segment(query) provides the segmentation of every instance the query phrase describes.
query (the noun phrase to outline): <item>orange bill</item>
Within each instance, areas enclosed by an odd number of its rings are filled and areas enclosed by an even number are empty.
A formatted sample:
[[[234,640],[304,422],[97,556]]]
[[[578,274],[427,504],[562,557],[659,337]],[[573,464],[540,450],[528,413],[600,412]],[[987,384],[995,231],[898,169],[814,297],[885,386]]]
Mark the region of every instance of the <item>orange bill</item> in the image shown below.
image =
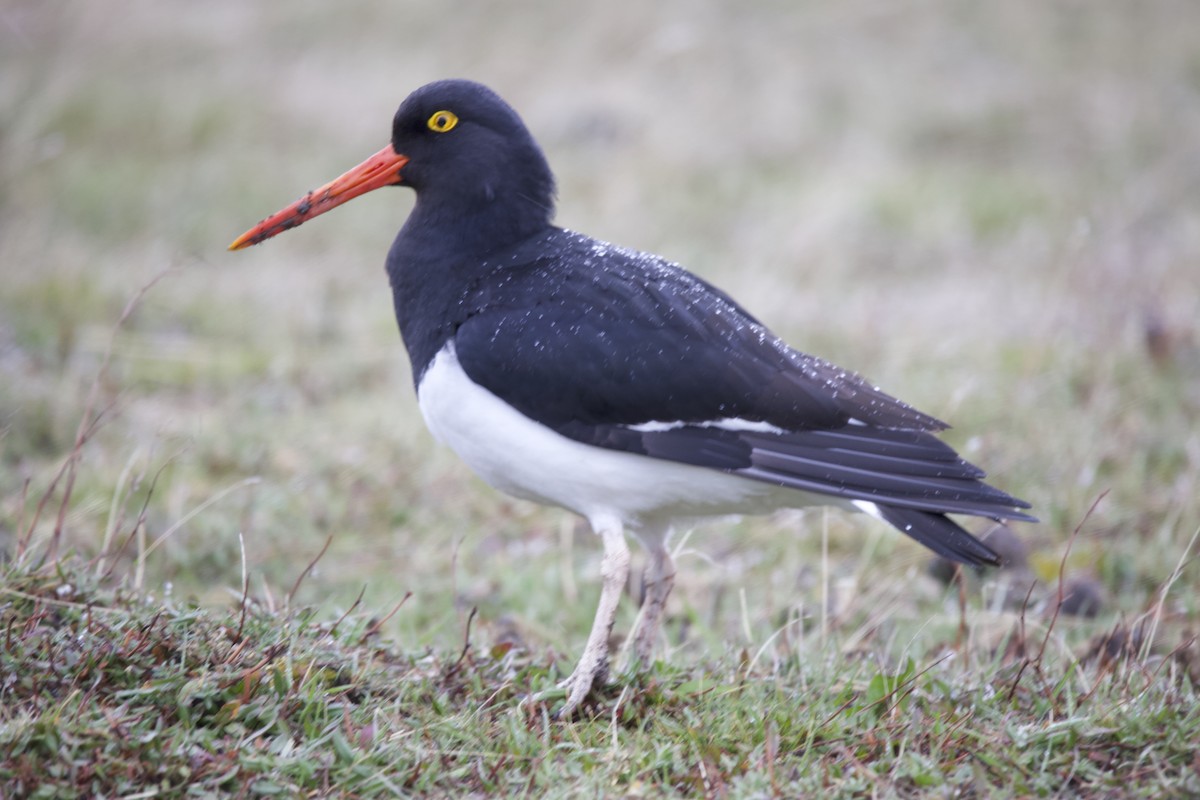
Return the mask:
[[[294,203],[263,220],[231,243],[228,250],[236,250],[260,243],[278,234],[295,227],[356,197],[384,186],[402,184],[400,172],[409,159],[405,156],[397,153],[389,145],[326,185],[311,191]]]

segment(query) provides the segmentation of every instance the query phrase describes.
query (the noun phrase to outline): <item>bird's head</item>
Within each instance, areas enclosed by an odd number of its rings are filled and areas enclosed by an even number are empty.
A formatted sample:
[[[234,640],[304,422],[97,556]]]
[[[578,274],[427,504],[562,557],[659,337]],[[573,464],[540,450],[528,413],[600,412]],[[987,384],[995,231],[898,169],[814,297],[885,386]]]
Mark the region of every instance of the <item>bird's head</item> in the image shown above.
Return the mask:
[[[393,120],[391,143],[335,180],[307,194],[237,238],[228,249],[235,250],[257,244],[363,194],[384,186],[408,185],[418,192],[418,207],[435,216],[455,216],[466,218],[500,208],[507,217],[518,216],[518,227],[534,228],[548,223],[553,211],[554,178],[543,154],[517,113],[493,91],[478,83],[464,80],[443,80],[419,88],[402,103]]]

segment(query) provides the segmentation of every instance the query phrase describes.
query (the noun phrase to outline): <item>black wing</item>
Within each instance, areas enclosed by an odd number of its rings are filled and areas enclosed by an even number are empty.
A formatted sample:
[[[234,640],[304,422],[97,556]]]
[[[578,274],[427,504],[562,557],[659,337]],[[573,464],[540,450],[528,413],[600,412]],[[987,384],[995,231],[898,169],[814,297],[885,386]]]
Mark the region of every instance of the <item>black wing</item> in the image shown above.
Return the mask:
[[[1017,510],[1028,505],[981,482],[983,473],[929,433],[947,426],[880,391],[855,374],[790,348],[722,292],[678,267],[651,256],[623,250],[562,231],[548,257],[544,240],[537,243],[540,257],[525,264],[519,254],[471,288],[460,305],[465,314],[453,338],[460,363],[470,378],[530,417],[579,442],[736,473],[752,479],[876,505],[885,519],[942,555],[970,563],[994,562],[996,556],[941,514],[960,513],[1000,518],[1033,519]]]

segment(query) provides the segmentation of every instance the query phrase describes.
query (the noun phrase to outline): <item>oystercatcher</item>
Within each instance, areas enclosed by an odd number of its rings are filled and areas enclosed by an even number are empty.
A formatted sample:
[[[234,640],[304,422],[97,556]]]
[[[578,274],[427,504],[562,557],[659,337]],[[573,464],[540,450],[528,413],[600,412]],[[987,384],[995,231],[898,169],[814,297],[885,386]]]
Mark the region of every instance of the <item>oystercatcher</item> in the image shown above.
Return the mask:
[[[516,112],[493,91],[475,82],[445,79],[412,92],[393,117],[391,143],[358,166],[255,226],[229,245],[234,250],[261,242],[362,194],[384,186],[407,185],[417,192],[415,205],[385,261],[400,331],[411,360],[419,407],[433,435],[456,451],[488,484],[518,497],[565,508],[584,516],[603,543],[601,598],[582,658],[566,681],[561,717],[571,714],[608,670],[608,639],[631,562],[624,535],[631,532],[649,552],[644,601],[631,651],[636,665],[648,663],[675,572],[667,547],[672,530],[704,517],[825,504],[874,515],[946,558],[969,565],[998,564],[998,556],[947,516],[953,514],[1033,521],[1026,503],[982,482],[984,474],[932,434],[948,426],[881,391],[852,372],[788,346],[727,294],[664,258],[622,248],[553,225],[556,186],[546,157]]]

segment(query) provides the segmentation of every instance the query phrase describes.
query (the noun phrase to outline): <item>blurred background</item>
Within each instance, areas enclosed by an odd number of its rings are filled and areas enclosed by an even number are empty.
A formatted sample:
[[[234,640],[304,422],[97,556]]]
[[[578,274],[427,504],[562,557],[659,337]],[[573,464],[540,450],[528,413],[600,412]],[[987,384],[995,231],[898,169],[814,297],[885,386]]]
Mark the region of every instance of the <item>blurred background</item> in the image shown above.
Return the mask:
[[[423,429],[394,320],[382,260],[413,199],[406,189],[377,192],[259,248],[228,254],[226,244],[253,223],[384,146],[395,107],[412,90],[433,79],[464,76],[489,84],[520,110],[559,176],[559,224],[678,261],[729,292],[796,347],[842,363],[955,427],[945,437],[1005,489],[1032,502],[1043,524],[1015,527],[1038,585],[1052,586],[1074,530],[1066,571],[1094,588],[1105,620],[1142,610],[1181,560],[1200,519],[1200,6],[1187,0],[979,3],[944,0],[813,2],[512,2],[205,2],[6,0],[0,8],[0,546],[9,558],[23,538],[44,547],[62,508],[64,481],[54,485],[111,345],[93,409],[103,413],[82,450],[62,526],[63,547],[90,559],[108,547],[114,579],[135,574],[140,587],[217,604],[239,596],[245,567],[254,597],[277,605],[328,538],[330,546],[296,596],[335,617],[365,587],[364,609],[377,610],[415,592],[386,630],[406,646],[458,646],[467,609],[480,608],[478,635],[571,649],[585,635],[592,608],[600,549],[569,515],[508,499],[482,485]],[[870,520],[817,510],[708,526],[684,542],[670,635],[677,646],[760,643],[787,618],[808,618],[827,599],[826,618],[860,631],[874,609],[891,608],[892,626],[953,619],[923,550]],[[1182,612],[1194,620],[1200,579],[1193,559],[1183,574]],[[160,275],[115,337],[112,329],[128,301]],[[983,588],[983,606],[1009,613]]]

